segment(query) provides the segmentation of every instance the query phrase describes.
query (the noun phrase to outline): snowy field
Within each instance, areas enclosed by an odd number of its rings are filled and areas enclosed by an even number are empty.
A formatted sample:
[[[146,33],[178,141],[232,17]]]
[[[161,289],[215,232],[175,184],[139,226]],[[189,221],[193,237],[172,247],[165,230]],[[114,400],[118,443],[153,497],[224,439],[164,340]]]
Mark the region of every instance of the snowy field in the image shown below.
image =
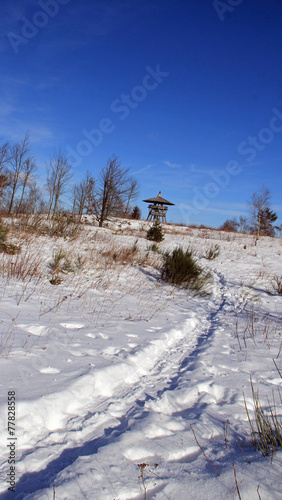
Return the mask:
[[[281,332],[282,298],[275,290],[274,275],[282,277],[282,240],[263,237],[256,244],[253,236],[169,225],[163,226],[165,238],[157,247],[163,251],[193,246],[200,264],[213,273],[209,296],[194,296],[186,290],[176,288],[160,280],[161,253],[149,249],[151,242],[145,239],[147,222],[114,220],[104,229],[85,224],[76,240],[14,233],[11,237],[22,246],[18,256],[1,255],[1,290],[0,313],[1,334],[0,465],[0,499],[115,500],[226,500],[235,498],[263,500],[282,499],[282,451],[276,451],[273,456],[265,457],[252,446],[250,428],[244,402],[244,395],[253,420],[254,410],[250,376],[264,408],[275,397],[278,416],[282,414],[278,390],[282,381],[273,361],[282,369],[282,337]],[[59,250],[64,251],[67,259],[55,285],[50,284],[52,255]],[[15,391],[16,415],[14,437],[8,434],[8,392],[13,395]],[[15,445],[16,494],[8,490],[13,454],[13,441]],[[206,259],[207,251],[214,244],[220,245],[220,255],[213,260]],[[17,261],[18,277],[11,267],[11,261]]]

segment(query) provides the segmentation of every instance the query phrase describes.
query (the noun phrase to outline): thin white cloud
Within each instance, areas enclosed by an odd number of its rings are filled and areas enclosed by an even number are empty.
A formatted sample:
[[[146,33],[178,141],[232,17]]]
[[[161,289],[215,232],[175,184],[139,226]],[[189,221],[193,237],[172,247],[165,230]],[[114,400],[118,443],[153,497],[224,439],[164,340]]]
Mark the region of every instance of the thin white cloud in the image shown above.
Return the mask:
[[[191,163],[189,169],[190,172],[197,174],[204,174],[208,175],[212,168],[211,166],[203,166],[193,163]]]
[[[274,205],[270,207],[272,208],[271,209],[276,212],[278,212],[282,211],[282,205]]]
[[[230,208],[237,210],[247,210],[247,203],[228,203],[228,205],[225,204],[227,203],[217,203],[218,208],[219,207],[223,207],[223,210],[227,205]]]
[[[236,210],[236,204],[232,204],[226,205],[222,204],[223,208],[218,208],[212,207],[209,203],[206,207],[200,208],[196,208],[191,204],[190,204],[181,203],[176,205],[180,209],[195,212],[195,210],[198,212],[210,212],[223,214],[234,217],[242,215],[246,213],[246,210],[242,209],[240,209],[241,205],[238,204],[238,208]]]
[[[147,170],[155,166],[157,164],[150,164],[141,169],[137,171],[135,171],[134,170],[133,175],[136,175],[142,173],[142,172]]]
[[[203,165],[199,165],[195,163],[190,163],[189,170],[193,175],[195,177],[200,177],[204,175],[209,176],[210,176],[211,172],[218,174],[226,171],[226,166],[229,162],[230,161],[234,161],[231,159],[228,161],[219,166]],[[238,160],[238,164],[242,169],[247,168],[255,167],[260,165],[259,162],[255,161],[251,163],[241,163]]]
[[[155,140],[159,137],[159,133],[150,133],[152,134],[148,134],[148,138],[150,141],[154,141]]]
[[[227,208],[227,207],[222,209],[214,208],[209,205],[208,206],[200,209],[201,212],[208,212],[224,214],[227,216],[227,215],[235,217],[238,216],[245,214],[245,211],[240,210],[236,210]]]
[[[173,168],[179,168],[183,166],[181,164],[173,163],[169,161],[164,161],[164,162],[168,167]]]
[[[12,115],[16,110],[16,109],[13,105],[6,101],[0,99],[0,117],[6,117],[6,118]]]
[[[7,86],[10,88],[13,87],[17,87],[25,85],[29,85],[30,83],[29,79],[26,77],[20,76],[13,76],[7,73],[6,74],[2,74],[0,77],[0,84]]]
[[[2,137],[9,141],[16,142],[22,141],[23,138],[27,132],[29,133],[31,142],[34,143],[42,143],[42,142],[53,138],[53,132],[47,127],[43,125],[36,122],[24,122],[17,120],[10,120],[9,124],[0,122],[0,137]]]

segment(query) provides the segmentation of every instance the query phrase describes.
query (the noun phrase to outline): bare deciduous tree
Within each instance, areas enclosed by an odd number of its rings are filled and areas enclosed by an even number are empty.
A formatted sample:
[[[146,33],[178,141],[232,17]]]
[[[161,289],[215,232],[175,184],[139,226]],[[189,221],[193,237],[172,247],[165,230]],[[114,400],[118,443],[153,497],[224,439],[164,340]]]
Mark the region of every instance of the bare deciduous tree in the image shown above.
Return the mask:
[[[270,205],[271,195],[269,190],[263,185],[258,192],[254,192],[249,202],[249,208],[251,215],[251,221],[258,238],[262,234],[271,236],[274,232],[272,224],[277,218],[276,214],[270,210]]]
[[[30,157],[28,157],[24,163],[21,175],[21,181],[22,191],[21,195],[16,212],[16,216],[17,215],[23,210],[24,201],[24,197],[26,193],[26,191],[28,187],[34,192],[35,186],[33,174],[37,168],[34,158]]]
[[[86,178],[79,183],[74,185],[73,194],[73,213],[79,216],[79,221],[80,223],[84,210],[89,211],[88,210],[91,205],[93,206],[95,196],[94,192],[95,182],[89,171],[87,171]]]
[[[10,156],[10,144],[7,142],[0,147],[0,169],[2,169],[6,162],[9,160]]]
[[[130,212],[132,209],[133,208],[129,205],[138,197],[139,192],[139,188],[138,183],[136,179],[132,177],[130,177],[128,183],[128,188],[126,204],[125,209],[125,215],[128,216],[129,216]]]
[[[247,217],[243,216],[240,216],[237,220],[237,218],[228,219],[221,225],[219,229],[226,231],[237,232],[250,233],[251,231],[251,227],[249,226]]]
[[[240,216],[239,218],[238,225],[239,223],[238,230],[239,232],[248,233],[250,232],[250,227],[248,223],[248,218],[245,216]]]
[[[54,153],[47,167],[47,189],[49,194],[48,211],[48,218],[53,217],[56,213],[58,209],[59,200],[69,189],[69,183],[72,177],[71,169],[72,167],[69,161],[68,156],[64,155],[60,150]]]
[[[95,199],[93,206],[93,210],[98,220],[100,228],[102,227],[105,220],[111,215],[115,216],[123,214],[128,202],[133,198],[137,188],[137,184],[129,174],[129,169],[123,169],[117,157],[114,155],[108,159],[106,166],[102,170],[99,176]]]
[[[219,229],[224,231],[237,232],[238,230],[239,223],[237,222],[236,218],[232,218],[234,219],[228,219],[221,225]]]
[[[0,198],[1,198],[3,190],[9,185],[9,177],[8,172],[5,167],[10,158],[11,151],[10,148],[10,144],[7,142],[0,146]]]
[[[21,182],[21,175],[25,168],[26,162],[28,158],[27,156],[30,149],[29,140],[29,134],[27,133],[21,143],[14,144],[11,149],[11,153],[9,161],[9,187],[11,191],[9,200],[8,205],[8,214],[12,214],[13,207],[15,200],[15,196]]]
[[[16,213],[24,214],[28,216],[33,215],[37,213],[42,213],[47,210],[45,210],[45,205],[40,191],[36,184],[35,180],[34,182],[29,182],[28,189],[25,196],[21,201],[20,207],[18,206]]]

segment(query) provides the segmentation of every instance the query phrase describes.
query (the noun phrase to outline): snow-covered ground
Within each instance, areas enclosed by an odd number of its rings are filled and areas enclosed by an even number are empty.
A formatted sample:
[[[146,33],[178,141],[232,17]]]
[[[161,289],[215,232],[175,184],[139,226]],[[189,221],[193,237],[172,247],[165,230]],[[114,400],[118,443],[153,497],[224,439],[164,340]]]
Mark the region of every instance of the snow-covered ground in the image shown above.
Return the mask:
[[[278,416],[282,413],[278,390],[282,383],[273,361],[281,370],[282,347],[281,324],[282,300],[273,287],[273,275],[282,276],[282,243],[280,239],[262,238],[256,243],[252,236],[164,225],[165,239],[158,246],[162,251],[181,246],[185,249],[192,245],[202,266],[212,271],[211,293],[207,296],[195,296],[160,281],[161,254],[148,249],[151,244],[145,237],[146,222],[114,221],[103,230],[86,224],[76,240],[29,235],[21,238],[21,254],[13,257],[1,254],[1,286],[0,319],[1,329],[0,470],[1,476],[0,499],[18,499],[165,500],[224,500],[233,498],[270,500],[282,498],[282,452],[278,451],[271,457],[265,457],[252,446],[244,396],[253,419],[253,402],[250,377],[264,407],[275,393]],[[65,250],[74,272],[61,274],[62,282],[57,285],[50,284],[50,264],[54,250]],[[22,268],[34,265],[33,277],[15,278],[9,270],[9,261],[21,258]],[[15,391],[16,405],[15,436],[8,435],[8,391]],[[16,493],[9,491],[11,452],[14,436],[16,441]],[[219,244],[221,254],[214,260],[205,259],[207,248]]]

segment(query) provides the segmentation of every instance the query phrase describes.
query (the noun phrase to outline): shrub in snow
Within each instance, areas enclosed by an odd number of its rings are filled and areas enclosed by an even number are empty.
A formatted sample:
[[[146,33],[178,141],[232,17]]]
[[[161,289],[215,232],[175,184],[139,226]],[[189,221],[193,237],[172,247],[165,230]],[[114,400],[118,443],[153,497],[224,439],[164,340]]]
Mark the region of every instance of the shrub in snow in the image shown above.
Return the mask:
[[[150,251],[160,254],[161,254],[161,252],[157,244],[156,243],[152,243],[151,245],[147,247],[147,250]]]
[[[66,257],[65,253],[64,253],[61,249],[53,253],[53,260],[49,263],[49,267],[51,271],[52,279],[51,277],[50,283],[53,285],[57,285],[61,283],[62,279],[61,274],[65,274],[70,272],[74,272],[70,262]]]
[[[219,256],[220,252],[220,248],[218,244],[214,244],[216,245],[212,245],[206,250],[205,257],[205,258],[209,260],[213,260],[217,257]]]
[[[49,233],[51,237],[61,237],[75,239],[77,238],[80,230],[79,223],[75,223],[75,218],[70,214],[56,214],[52,219],[51,224],[50,233]]]
[[[147,232],[147,239],[153,241],[157,242],[161,242],[164,238],[162,231],[162,227],[159,221],[157,219]]]
[[[136,239],[131,249],[131,250],[134,255],[137,251],[138,253],[138,239]]]
[[[278,295],[282,295],[282,276],[275,275],[273,278],[272,284],[273,286],[274,292],[278,294]]]
[[[9,230],[8,228],[3,226],[4,225],[0,225],[0,247],[2,250],[2,247],[6,244],[7,234]]]
[[[5,253],[13,255],[17,253],[19,251],[19,247],[13,244],[7,242],[7,235],[10,229],[0,224],[0,251]]]
[[[181,247],[174,249],[172,253],[166,252],[164,255],[164,261],[162,271],[162,279],[168,282],[191,290],[195,293],[205,294],[207,293],[204,289],[208,283],[211,276],[210,272],[205,272],[203,268],[197,263],[194,256],[194,252],[191,248],[184,251]]]

